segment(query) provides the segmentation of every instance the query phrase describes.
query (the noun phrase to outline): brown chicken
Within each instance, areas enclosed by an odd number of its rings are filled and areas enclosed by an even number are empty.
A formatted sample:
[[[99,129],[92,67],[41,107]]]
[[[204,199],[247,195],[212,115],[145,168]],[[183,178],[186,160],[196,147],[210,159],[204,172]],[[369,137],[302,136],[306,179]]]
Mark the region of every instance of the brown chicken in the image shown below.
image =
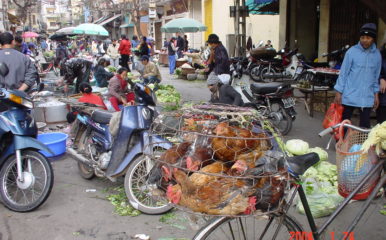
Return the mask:
[[[163,177],[166,182],[170,181],[172,176],[172,174],[169,168],[168,164],[177,165],[183,165],[187,164],[183,162],[183,158],[189,149],[192,143],[188,142],[182,142],[181,144],[175,145],[171,148],[164,152],[159,159],[159,161],[152,169],[149,174],[148,182],[153,184],[159,182],[162,178]]]
[[[220,137],[216,137],[212,139],[212,148],[214,152],[216,159],[226,162],[229,161],[236,161],[237,157],[242,154],[254,150],[261,150],[259,151],[267,150],[270,146],[269,142],[263,138],[267,138],[265,134],[261,133],[257,134],[245,129],[239,127],[231,126],[225,122],[220,122],[216,127],[214,131],[215,135]]]
[[[173,174],[177,183],[175,186],[169,185],[167,192],[167,197],[171,202],[188,208],[196,212],[217,215],[236,215],[245,212],[250,208],[255,207],[250,205],[255,203],[245,194],[245,181],[228,178],[222,178],[212,181],[200,186],[195,185],[187,175],[183,171],[175,170]]]
[[[216,175],[221,175],[226,173],[229,169],[224,163],[219,162],[215,162],[213,163],[202,168],[201,168],[199,172],[193,173],[193,174],[189,176],[189,180],[196,186],[198,187],[214,181],[220,178],[220,177]],[[217,174],[215,175],[211,175],[212,174]],[[210,174],[205,174],[208,173]]]
[[[232,166],[230,170],[228,171],[228,175],[235,176],[241,176],[245,174],[248,169],[251,169],[255,167],[255,162],[263,155],[263,151],[254,150],[254,151],[247,153],[242,154],[237,156],[235,162]]]
[[[282,173],[276,176],[267,176],[272,174],[267,172],[262,175],[266,175],[266,177],[260,178],[254,188],[255,193],[252,195],[255,196],[256,205],[255,205],[257,209],[266,210],[271,210],[278,206],[279,202],[283,197],[287,182],[287,178],[286,173],[282,172]]]

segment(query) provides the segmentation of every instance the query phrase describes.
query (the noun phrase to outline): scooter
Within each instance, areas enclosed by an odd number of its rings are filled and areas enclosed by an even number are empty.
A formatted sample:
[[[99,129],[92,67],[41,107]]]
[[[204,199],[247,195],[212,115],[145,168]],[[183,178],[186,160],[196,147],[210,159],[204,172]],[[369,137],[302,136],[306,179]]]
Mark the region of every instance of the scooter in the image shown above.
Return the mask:
[[[24,92],[16,90],[8,90],[4,88],[0,88],[0,185],[0,197],[5,207],[13,211],[20,212],[27,212],[35,210],[45,202],[49,196],[53,186],[54,176],[51,165],[47,158],[38,151],[42,150],[52,154],[52,151],[42,143],[36,139],[38,131],[36,124],[32,115],[33,105],[32,99]],[[9,70],[6,64],[0,62],[0,74],[3,78],[8,74]],[[41,91],[44,85],[39,85]]]
[[[293,98],[293,89],[290,84],[277,82],[269,83],[250,83],[250,76],[242,72],[243,68],[239,66],[240,62],[231,65],[231,85],[242,97],[245,106],[257,109],[263,116],[267,117],[280,132],[284,135],[288,134],[292,127],[292,122],[296,119],[295,102]]]
[[[137,83],[132,85],[138,101],[136,106],[127,106],[122,109],[119,121],[119,125],[117,133],[113,136],[109,129],[109,124],[113,114],[102,110],[95,110],[90,114],[80,111],[77,115],[73,127],[76,127],[73,147],[67,150],[78,162],[79,171],[81,176],[86,179],[90,179],[95,176],[102,177],[106,177],[114,182],[120,176],[125,175],[124,185],[127,197],[133,207],[147,214],[160,214],[168,211],[173,207],[162,201],[161,197],[155,197],[158,193],[156,184],[150,184],[143,180],[148,175],[154,164],[147,155],[154,154],[155,149],[158,151],[169,149],[172,145],[169,141],[158,136],[152,136],[149,131],[152,123],[157,114],[156,107],[156,97],[154,93],[148,86]]]

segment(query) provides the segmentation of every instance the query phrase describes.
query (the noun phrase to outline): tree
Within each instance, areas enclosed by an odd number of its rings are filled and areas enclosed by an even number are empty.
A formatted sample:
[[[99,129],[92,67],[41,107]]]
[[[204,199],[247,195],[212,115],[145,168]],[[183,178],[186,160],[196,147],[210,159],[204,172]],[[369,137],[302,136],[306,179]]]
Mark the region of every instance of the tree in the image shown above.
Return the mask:
[[[28,14],[32,9],[34,7],[38,4],[38,0],[9,0],[10,5],[11,4],[13,4],[17,7],[16,12],[17,17],[24,23],[26,22]]]

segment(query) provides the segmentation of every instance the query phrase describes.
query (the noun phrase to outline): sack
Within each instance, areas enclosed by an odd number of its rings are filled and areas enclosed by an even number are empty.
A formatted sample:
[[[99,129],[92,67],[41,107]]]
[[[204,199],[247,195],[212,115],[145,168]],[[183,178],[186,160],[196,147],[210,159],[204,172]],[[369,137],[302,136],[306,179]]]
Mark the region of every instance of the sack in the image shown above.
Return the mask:
[[[328,128],[337,124],[341,122],[344,108],[342,105],[338,104],[332,103],[327,111],[322,124],[323,128]],[[335,131],[334,131],[336,140],[337,139],[339,139],[339,134],[337,130]]]

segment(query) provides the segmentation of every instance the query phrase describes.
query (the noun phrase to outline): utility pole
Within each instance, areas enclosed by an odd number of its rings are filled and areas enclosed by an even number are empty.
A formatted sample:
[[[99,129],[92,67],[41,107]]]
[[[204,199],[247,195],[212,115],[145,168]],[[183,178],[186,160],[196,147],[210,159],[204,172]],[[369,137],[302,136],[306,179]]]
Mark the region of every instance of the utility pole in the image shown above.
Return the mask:
[[[236,44],[235,51],[235,56],[245,56],[246,52],[245,53],[246,47],[246,18],[248,14],[248,10],[246,4],[246,0],[235,0],[234,13],[235,19],[234,23],[235,31],[235,38]]]

